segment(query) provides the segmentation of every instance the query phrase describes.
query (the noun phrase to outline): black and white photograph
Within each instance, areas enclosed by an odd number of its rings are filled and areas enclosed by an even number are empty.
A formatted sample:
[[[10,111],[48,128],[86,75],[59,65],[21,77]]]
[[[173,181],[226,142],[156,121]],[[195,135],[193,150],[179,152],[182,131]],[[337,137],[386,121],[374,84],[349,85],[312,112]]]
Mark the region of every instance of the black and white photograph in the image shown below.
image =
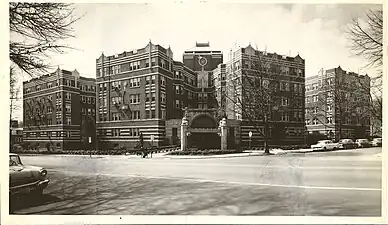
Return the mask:
[[[272,217],[317,217],[370,218],[379,223],[386,221],[386,176],[383,169],[383,77],[384,70],[383,3],[292,3],[205,1],[87,3],[46,1],[42,2],[9,2],[9,64],[5,66],[10,75],[9,89],[9,121],[9,198],[7,215],[2,217],[5,225],[15,215],[170,216],[227,216],[243,216]]]

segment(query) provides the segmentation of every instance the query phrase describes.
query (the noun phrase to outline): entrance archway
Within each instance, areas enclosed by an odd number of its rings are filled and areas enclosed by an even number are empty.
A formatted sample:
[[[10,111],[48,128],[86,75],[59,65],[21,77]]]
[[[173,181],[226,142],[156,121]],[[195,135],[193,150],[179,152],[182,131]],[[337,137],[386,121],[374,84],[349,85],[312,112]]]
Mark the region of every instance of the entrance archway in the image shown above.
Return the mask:
[[[219,134],[218,125],[214,118],[207,114],[201,114],[196,116],[195,116],[191,122],[189,129],[190,135],[188,138],[188,147],[202,149],[220,149],[220,138]]]

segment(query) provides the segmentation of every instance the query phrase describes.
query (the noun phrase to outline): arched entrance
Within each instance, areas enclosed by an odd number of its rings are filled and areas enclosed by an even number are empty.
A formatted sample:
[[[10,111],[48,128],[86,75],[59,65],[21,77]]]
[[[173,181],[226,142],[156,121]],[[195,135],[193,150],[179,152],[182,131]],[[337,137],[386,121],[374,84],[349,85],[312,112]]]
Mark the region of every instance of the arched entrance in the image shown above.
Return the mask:
[[[190,126],[187,130],[191,133],[188,137],[188,147],[202,149],[220,149],[220,139],[218,125],[215,119],[211,116],[207,114],[201,114],[196,116],[195,116],[191,122]]]

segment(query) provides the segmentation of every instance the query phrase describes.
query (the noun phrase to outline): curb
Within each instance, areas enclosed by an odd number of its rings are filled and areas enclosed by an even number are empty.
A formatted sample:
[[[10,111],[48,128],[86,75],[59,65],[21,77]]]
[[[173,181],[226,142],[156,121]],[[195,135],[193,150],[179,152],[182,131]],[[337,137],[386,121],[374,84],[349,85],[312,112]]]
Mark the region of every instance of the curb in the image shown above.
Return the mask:
[[[241,154],[237,155],[238,154],[234,155],[230,154],[226,155],[222,155],[204,156],[168,156],[162,158],[175,159],[204,159],[221,158],[232,158],[241,157],[258,156],[262,156],[265,154],[261,153],[243,153],[244,155]]]

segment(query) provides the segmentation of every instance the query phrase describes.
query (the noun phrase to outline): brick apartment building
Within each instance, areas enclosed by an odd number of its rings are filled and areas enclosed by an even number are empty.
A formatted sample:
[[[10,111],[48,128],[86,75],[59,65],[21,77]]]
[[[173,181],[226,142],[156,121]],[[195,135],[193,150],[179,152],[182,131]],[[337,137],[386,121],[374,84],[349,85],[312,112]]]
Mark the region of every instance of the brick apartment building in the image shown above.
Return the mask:
[[[264,139],[263,135],[252,125],[250,120],[247,118],[233,99],[234,95],[240,95],[241,104],[245,104],[250,99],[246,99],[243,92],[248,90],[241,87],[249,76],[257,77],[260,72],[262,79],[266,80],[274,86],[270,98],[271,104],[269,123],[269,145],[292,145],[303,144],[305,140],[305,130],[304,117],[305,103],[304,99],[305,73],[305,60],[298,55],[294,57],[285,56],[274,53],[263,52],[255,49],[250,45],[244,48],[238,48],[230,52],[229,60],[226,64],[226,83],[232,84],[234,79],[239,79],[243,81],[234,85],[227,85],[225,89],[223,84],[224,76],[222,72],[218,79],[222,82],[216,85],[217,94],[217,99],[226,95],[226,113],[229,121],[238,121],[240,125],[239,132],[241,144],[248,145],[249,139],[249,132],[252,131],[252,144],[262,146]],[[259,128],[264,132],[264,124],[259,121]],[[265,69],[259,68],[258,64],[265,65]],[[276,130],[282,130],[281,134]],[[225,67],[221,65],[220,69]]]
[[[98,95],[97,108],[97,134],[99,141],[99,149],[118,147],[131,148],[135,147],[141,132],[146,147],[173,144],[178,144],[179,122],[183,115],[183,108],[199,108],[203,109],[212,108],[211,104],[216,105],[211,86],[211,70],[217,67],[222,61],[222,52],[218,51],[214,52],[209,49],[209,44],[196,43],[196,47],[185,52],[183,58],[184,63],[173,60],[173,50],[149,42],[145,48],[110,56],[101,55],[96,61],[97,75],[97,91]],[[202,70],[202,66],[197,63],[200,56],[206,70]]]
[[[92,148],[95,142],[95,106],[96,88],[95,79],[83,77],[75,70],[69,71],[58,68],[55,72],[45,75],[23,82],[23,118],[24,124],[23,135],[24,147],[38,149],[61,149],[66,150]],[[88,145],[90,139],[91,143]]]
[[[209,43],[196,43],[195,47],[185,51],[183,55],[183,62],[173,61],[173,50],[149,42],[144,48],[109,56],[102,55],[96,60],[97,86],[97,120],[96,124],[99,149],[107,149],[117,147],[134,148],[139,140],[140,132],[143,137],[145,147],[179,144],[182,116],[192,115],[189,121],[190,130],[188,140],[192,147],[206,143],[219,142],[219,136],[217,132],[219,115],[218,109],[226,110],[227,101],[226,94],[227,71],[231,64],[223,64],[223,52],[211,50]],[[280,56],[268,53],[265,57],[276,65],[285,67],[284,72],[279,72],[278,81],[286,83],[286,89],[281,92],[285,97],[295,96],[288,106],[287,119],[278,123],[286,124],[289,131],[286,141],[290,142],[304,142],[304,60],[298,56],[293,58]],[[239,143],[240,137],[240,124],[243,119],[231,117],[228,123],[230,130],[229,134],[234,143]],[[238,62],[243,63],[252,46],[235,51],[234,63]],[[242,140],[245,141],[250,129],[248,124],[243,123],[241,128]],[[253,54],[264,54],[255,49]],[[254,138],[260,139],[255,133]],[[247,70],[240,67],[242,71]]]
[[[309,133],[319,133],[327,135],[328,138],[336,139],[347,138],[365,138],[369,137],[370,123],[369,97],[370,89],[370,79],[368,75],[361,75],[351,72],[346,72],[339,67],[326,70],[321,70],[317,75],[306,78],[306,124]]]

